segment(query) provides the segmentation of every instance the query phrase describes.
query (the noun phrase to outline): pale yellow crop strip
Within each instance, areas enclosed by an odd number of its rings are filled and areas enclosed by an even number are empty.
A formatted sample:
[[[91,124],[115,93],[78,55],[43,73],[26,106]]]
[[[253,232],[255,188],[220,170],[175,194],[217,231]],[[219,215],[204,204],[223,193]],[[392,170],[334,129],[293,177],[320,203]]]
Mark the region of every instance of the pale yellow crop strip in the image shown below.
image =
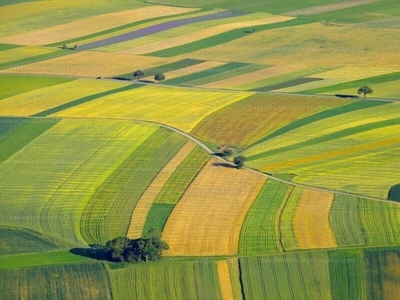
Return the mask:
[[[218,277],[220,285],[222,297],[223,300],[233,300],[234,298],[233,294],[231,281],[230,276],[229,266],[226,260],[219,260],[217,263]]]
[[[328,248],[337,247],[337,245],[330,226],[329,219],[329,213],[333,202],[334,194],[328,192],[309,189],[305,189],[302,195],[293,221],[295,234],[299,247],[303,249]]]
[[[148,213],[150,210],[152,204],[163,187],[175,170],[180,164],[191,152],[195,148],[196,144],[192,141],[188,141],[181,149],[164,167],[153,181],[145,192],[141,197],[135,207],[133,212],[127,234],[127,238],[137,238],[141,237]]]
[[[166,255],[227,255],[237,253],[240,231],[245,215],[265,181],[263,177],[246,170],[238,170],[234,168],[219,165],[219,161],[213,158],[205,166],[195,179],[172,212],[165,226],[162,237],[170,245],[170,250],[166,251]]]

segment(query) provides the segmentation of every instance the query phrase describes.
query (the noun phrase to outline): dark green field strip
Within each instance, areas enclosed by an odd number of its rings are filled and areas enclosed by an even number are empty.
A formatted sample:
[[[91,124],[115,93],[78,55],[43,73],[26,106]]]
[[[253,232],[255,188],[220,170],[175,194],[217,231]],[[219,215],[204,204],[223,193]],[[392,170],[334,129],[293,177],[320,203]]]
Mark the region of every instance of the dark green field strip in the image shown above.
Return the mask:
[[[252,144],[248,148],[266,141],[282,134],[286,133],[290,131],[321,120],[328,118],[363,109],[375,107],[383,105],[388,104],[387,102],[377,101],[357,101],[343,106],[339,106],[335,108],[326,110],[303,118],[295,121],[275,131]]]
[[[209,155],[201,148],[197,145],[191,152],[177,168],[169,178],[157,196],[155,200],[156,203],[165,203],[176,204],[180,199],[196,176],[198,174],[209,159]]]
[[[311,146],[318,144],[335,140],[343,138],[360,133],[380,128],[388,127],[400,124],[400,118],[393,119],[376,122],[361,125],[350,128],[345,129],[329,134],[325,135],[292,145],[269,151],[248,157],[249,160],[253,160],[261,158],[294,150]]]
[[[15,153],[24,147],[29,143],[52,127],[57,124],[61,120],[57,119],[42,119],[38,120],[28,119],[9,119],[12,120],[21,121],[13,131],[2,139],[0,141],[0,164],[5,161]],[[1,118],[0,121],[8,120],[5,118]]]
[[[143,77],[153,76],[158,73],[164,73],[179,69],[197,65],[205,61],[201,60],[191,59],[184,59],[179,61],[163,65],[148,69],[143,70],[144,74],[145,74]],[[130,73],[117,76],[113,77],[115,78],[122,79],[132,79],[133,77],[133,71]]]
[[[267,85],[263,87],[254,89],[252,91],[262,92],[280,89],[294,86],[311,82],[322,80],[321,78],[320,78],[301,77],[294,79],[290,80],[277,84],[271,85]]]
[[[234,77],[242,75],[244,77],[250,73],[269,67],[265,65],[247,64],[247,65],[224,72],[202,78],[188,82],[186,82],[187,85],[196,86],[202,85]]]
[[[212,68],[195,73],[180,77],[169,80],[166,80],[162,83],[173,85],[184,84],[184,83],[193,81],[209,77],[209,76],[213,76],[231,71],[248,65],[248,64],[245,63],[231,62],[215,68]]]
[[[338,245],[339,246],[343,246],[366,245],[366,240],[364,233],[365,229],[361,225],[358,213],[358,202],[356,198],[352,196],[336,194],[330,211],[329,219],[331,227]]]
[[[364,253],[365,277],[366,299],[378,300],[383,299],[395,299],[399,298],[400,292],[400,270],[399,266],[400,260],[400,250],[397,246],[397,249],[365,249]]]
[[[122,163],[107,179],[96,191],[89,202],[86,206],[81,221],[81,231],[84,238],[88,243],[93,243],[102,244],[111,239],[126,233],[135,205],[155,177],[166,163],[176,154],[186,141],[184,137],[160,127],[154,134],[153,134]]]
[[[40,252],[44,251],[57,250],[61,248],[58,245],[51,241],[44,238],[38,234],[29,231],[23,230],[14,229],[6,228],[0,228],[0,255],[15,254],[34,252]]]
[[[244,254],[261,254],[282,252],[283,250],[280,244],[280,238],[278,234],[278,225],[279,212],[286,199],[288,192],[290,186],[281,182],[270,180],[268,180],[264,185],[247,213],[241,229],[239,244],[239,253]]]
[[[75,264],[60,265],[30,268],[22,268],[10,270],[0,270],[0,288],[2,300],[29,299],[97,299],[112,300],[111,291],[109,284],[107,271],[103,265],[99,263],[79,263]]]
[[[302,91],[300,92],[303,93],[315,94],[318,93],[325,93],[337,91],[347,89],[353,88],[356,93],[356,88],[367,84],[373,88],[372,84],[388,83],[386,82],[398,80],[400,79],[400,72],[395,72],[393,73],[375,76],[357,80],[339,84],[313,89]]]
[[[0,64],[0,70],[7,69],[11,68],[11,69],[23,72],[25,70],[32,70],[33,68],[34,67],[25,66],[23,65],[31,64],[63,56],[74,53],[76,52],[69,50],[60,50],[53,52],[39,55],[26,58],[18,60]],[[38,72],[43,71],[43,67],[37,66],[37,68]]]
[[[53,86],[59,84],[66,83],[77,79],[72,78],[55,77],[45,76],[39,76],[17,75],[0,75],[0,100],[13,96],[27,92],[37,89]]]
[[[142,85],[130,84],[129,85],[122,87],[102,92],[87,96],[74,100],[70,102],[66,103],[60,105],[46,110],[33,115],[31,116],[36,117],[43,117],[48,116],[79,105],[86,103],[90,101],[96,100],[99,98],[118,93],[142,87]]]
[[[364,272],[363,255],[362,250],[334,250],[328,251],[329,263],[329,267],[331,290],[334,299],[352,300],[357,299],[365,299],[364,282]]]
[[[206,38],[193,42],[187,44],[166,49],[146,54],[148,56],[167,57],[171,57],[184,54],[211,47],[230,42],[236,39],[242,38],[251,33],[245,33],[250,32],[254,29],[258,32],[265,30],[270,30],[280,28],[302,25],[312,23],[313,21],[302,19],[294,19],[288,21],[265,25],[261,25],[233,30],[210,37]]]
[[[170,259],[163,262],[140,264],[134,264],[122,269],[117,269],[109,271],[110,280],[114,299],[166,299],[183,300],[202,299],[222,300],[221,290],[219,284],[217,266],[216,260],[208,259],[184,260],[176,260]]]
[[[142,235],[147,234],[149,230],[153,228],[159,230],[161,233],[169,216],[175,206],[175,204],[165,203],[153,203],[149,212],[146,219],[146,222],[143,229],[142,234]]]
[[[0,51],[8,50],[13,49],[20,47],[22,47],[18,45],[6,44],[0,43]]]
[[[27,119],[23,118],[1,118],[0,116],[0,141],[6,136],[21,125]]]

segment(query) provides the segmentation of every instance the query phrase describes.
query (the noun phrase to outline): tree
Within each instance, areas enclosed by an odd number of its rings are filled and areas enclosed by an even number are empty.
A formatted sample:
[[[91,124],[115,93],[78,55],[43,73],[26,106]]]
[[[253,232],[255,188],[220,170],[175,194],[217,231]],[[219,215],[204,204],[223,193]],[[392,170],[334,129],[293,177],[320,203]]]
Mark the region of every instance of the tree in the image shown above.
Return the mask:
[[[137,70],[133,73],[133,77],[136,78],[136,76],[139,81],[140,79],[140,77],[144,76],[144,72],[141,70]]]
[[[165,75],[161,73],[158,73],[154,75],[154,80],[159,81],[159,82],[165,80]]]
[[[73,50],[77,50],[78,48],[78,46],[76,45],[74,45]]]
[[[244,164],[244,163],[247,159],[246,157],[242,156],[236,156],[238,157],[234,157],[234,163],[236,164],[236,168],[239,169],[243,168]]]
[[[364,94],[364,99],[366,98],[366,94],[372,94],[373,92],[373,91],[370,87],[366,86],[362,86],[364,87],[360,87],[358,90],[358,94],[361,95],[359,94]]]

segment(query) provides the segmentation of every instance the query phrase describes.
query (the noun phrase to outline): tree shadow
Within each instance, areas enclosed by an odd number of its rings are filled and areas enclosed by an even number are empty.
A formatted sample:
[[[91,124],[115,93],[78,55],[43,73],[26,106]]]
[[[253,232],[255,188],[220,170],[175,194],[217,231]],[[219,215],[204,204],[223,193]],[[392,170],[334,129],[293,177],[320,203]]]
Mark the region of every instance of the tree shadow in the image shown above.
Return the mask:
[[[236,168],[236,166],[228,163],[216,162],[211,164],[214,166],[221,167],[232,168]]]
[[[107,260],[107,259],[104,247],[97,245],[93,245],[95,244],[91,245],[90,244],[90,248],[72,248],[69,252],[74,254],[77,255],[86,257],[98,260]]]
[[[336,97],[343,98],[359,98],[359,96],[346,94],[335,94]]]

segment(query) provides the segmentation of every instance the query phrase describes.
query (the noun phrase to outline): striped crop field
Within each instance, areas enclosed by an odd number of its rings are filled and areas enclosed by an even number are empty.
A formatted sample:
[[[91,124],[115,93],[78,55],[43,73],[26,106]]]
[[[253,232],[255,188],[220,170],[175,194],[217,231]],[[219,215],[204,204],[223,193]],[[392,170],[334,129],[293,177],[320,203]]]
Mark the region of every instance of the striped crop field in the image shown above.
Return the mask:
[[[174,7],[167,7],[155,5],[134,9],[102,14],[59,25],[47,27],[42,29],[21,34],[0,38],[0,43],[6,43],[24,45],[42,45],[51,44],[68,40],[102,31],[130,23],[136,22],[164,15],[173,15],[193,11],[193,9]]]
[[[243,254],[278,253],[283,251],[279,228],[280,216],[279,216],[282,205],[283,206],[288,194],[290,194],[291,188],[290,186],[283,183],[271,180],[267,180],[260,192],[247,213],[241,231],[240,237],[239,252]]]
[[[134,151],[130,153],[129,157],[112,172],[109,176],[92,194],[83,211],[80,229],[85,240],[89,243],[104,244],[115,237],[126,234],[130,225],[133,211],[137,204],[159,172],[174,156],[185,143],[186,139],[178,134],[160,127],[155,133],[150,136]]]
[[[211,142],[239,146],[247,146],[280,129],[284,128],[294,122],[324,111],[332,113],[340,112],[345,105],[351,103],[349,100],[333,99],[322,97],[295,96],[289,95],[256,94],[252,96],[227,106],[217,111],[198,124],[191,133],[200,138]]]
[[[234,297],[230,274],[229,264],[228,264],[227,260],[221,260],[217,262],[217,264],[218,276],[221,288],[222,300],[234,299]]]
[[[142,195],[138,201],[134,209],[129,227],[127,234],[127,237],[132,239],[135,238],[140,238],[142,235],[143,228],[145,224],[147,216],[150,210],[153,203],[164,186],[173,173],[174,173],[179,165],[183,162],[196,146],[195,142],[188,141],[179,151],[160,171]]]
[[[209,159],[209,155],[197,145],[186,158],[184,161],[179,164],[162,187],[162,189],[155,195],[156,197],[147,215],[142,234],[147,233],[149,229],[154,228],[159,229],[160,233],[162,231],[169,216],[176,204],[183,195],[193,180]]]
[[[38,74],[52,75],[90,77],[109,77],[116,76],[120,74],[125,74],[139,68],[144,69],[158,66],[166,63],[167,59],[152,57],[146,57],[124,54],[118,54],[90,51],[84,51],[70,54],[55,58],[49,59],[45,61],[38,62],[4,70],[4,72],[11,73]]]
[[[138,89],[119,93],[115,95],[111,95],[61,112],[56,114],[58,116],[81,117],[99,117],[126,118],[158,122],[176,127],[185,131],[189,131],[195,127],[200,121],[208,115],[227,105],[243,99],[251,95],[251,93],[244,92],[240,93],[234,93],[214,91],[207,91],[156,86],[145,86]]]
[[[400,295],[400,269],[399,265],[400,259],[400,252],[398,248],[397,249],[383,250],[367,249],[364,254],[365,274],[365,280],[366,298],[371,299],[397,299]]]
[[[80,221],[85,207],[92,197],[94,192],[147,138],[157,131],[157,126],[139,125],[122,121],[92,120],[64,120],[60,122],[50,119],[29,119],[32,120],[21,125],[21,129],[12,131],[5,139],[24,140],[28,139],[29,143],[21,145],[11,157],[2,162],[0,169],[1,182],[0,186],[1,210],[1,224],[15,226],[27,227],[74,244],[86,244],[80,234]],[[40,135],[27,134],[23,127],[36,129]],[[102,221],[111,224],[108,216]],[[122,233],[126,231],[129,221],[129,215],[126,226]],[[121,220],[119,215],[116,220]]]
[[[30,231],[7,228],[0,228],[0,255],[16,254],[47,251],[60,249],[60,246],[53,242],[40,235]]]
[[[311,299],[335,299],[331,293],[329,262],[329,258],[326,252],[322,251],[315,251],[309,252],[305,252],[291,253],[258,257],[245,257],[239,259],[240,263],[241,276],[243,285],[243,292],[246,299]]]
[[[104,81],[85,79],[78,79],[66,83],[54,85],[46,88],[37,89],[11,97],[4,99],[0,101],[0,110],[1,114],[9,116],[29,116],[47,110],[83,97],[127,86],[127,83],[121,82]]]
[[[109,272],[110,280],[114,299],[130,299],[134,294],[136,299],[175,299],[179,300],[196,299],[210,299],[223,300],[219,283],[217,263],[215,260],[207,259],[192,261],[187,261],[171,260],[165,263],[143,264],[132,265],[126,268],[111,270]]]
[[[0,96],[0,100],[38,89],[49,87],[59,84],[66,83],[75,79],[56,77],[43,77],[39,76],[31,77],[33,76],[15,75],[6,75],[0,74],[0,85],[1,89]]]
[[[52,53],[53,52],[58,51],[58,49],[56,48],[44,47],[19,47],[13,49],[2,51],[1,52],[0,64],[2,64],[20,60],[44,54]]]
[[[166,251],[166,255],[224,255],[237,253],[241,226],[247,212],[265,181],[264,177],[246,170],[238,170],[220,163],[217,159],[211,159],[197,176],[173,210],[164,228],[162,238],[170,245],[170,250]]]
[[[329,222],[329,214],[332,204],[334,194],[326,192],[308,189],[305,189],[300,199],[293,222],[294,222],[294,230],[300,249],[329,248],[336,247],[337,244]]]
[[[3,300],[26,299],[59,299],[113,299],[110,291],[110,287],[107,276],[107,272],[103,265],[99,263],[83,263],[78,264],[74,264],[38,267],[34,268],[21,268],[10,270],[0,270],[0,288]]]

